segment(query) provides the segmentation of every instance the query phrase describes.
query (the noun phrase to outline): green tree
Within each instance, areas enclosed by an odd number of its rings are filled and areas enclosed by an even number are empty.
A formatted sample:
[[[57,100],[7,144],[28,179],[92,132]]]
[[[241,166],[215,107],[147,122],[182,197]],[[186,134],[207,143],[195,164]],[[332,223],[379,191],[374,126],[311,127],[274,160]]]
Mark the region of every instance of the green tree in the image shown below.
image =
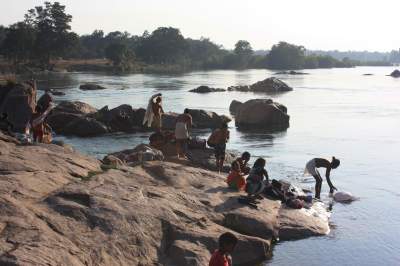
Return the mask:
[[[28,12],[25,16],[25,23],[34,26],[37,32],[37,36],[35,44],[35,53],[42,64],[46,67],[50,65],[50,60],[54,57],[64,56],[68,49],[76,45],[77,39],[75,34],[70,32],[71,28],[70,24],[73,17],[65,12],[65,6],[60,4],[59,2],[45,2],[43,6],[38,6],[33,9],[28,10]]]
[[[126,44],[116,42],[111,44],[106,48],[105,53],[106,57],[112,61],[114,66],[123,71],[128,70],[134,58],[134,53],[128,48]]]
[[[6,34],[0,49],[7,59],[11,61],[15,68],[21,63],[29,60],[34,46],[36,34],[34,29],[29,25],[23,22],[19,22],[12,25],[6,30]]]
[[[253,50],[249,42],[245,40],[239,40],[235,45],[234,53],[239,56],[245,56],[249,57],[253,54]]]
[[[142,59],[148,62],[155,63],[160,63],[165,64],[182,62],[184,59],[188,50],[188,45],[186,41],[178,29],[170,27],[161,27],[153,31],[150,36],[143,35],[138,46],[136,50],[136,55]]]
[[[267,56],[268,66],[273,69],[296,69],[303,68],[304,64],[305,56],[305,48],[302,46],[293,45],[286,42],[281,42],[278,44],[273,46],[271,50]]]

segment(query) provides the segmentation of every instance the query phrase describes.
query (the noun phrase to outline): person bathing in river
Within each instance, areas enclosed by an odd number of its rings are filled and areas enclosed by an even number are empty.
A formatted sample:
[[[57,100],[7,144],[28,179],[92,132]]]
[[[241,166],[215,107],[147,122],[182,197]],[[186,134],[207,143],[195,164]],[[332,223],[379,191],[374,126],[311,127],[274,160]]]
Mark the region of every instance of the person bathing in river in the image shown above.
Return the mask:
[[[315,198],[320,199],[321,188],[322,184],[322,178],[317,168],[326,168],[326,174],[325,172],[326,179],[330,188],[330,193],[333,193],[336,188],[332,183],[330,179],[330,173],[332,169],[336,169],[340,164],[340,160],[335,158],[333,156],[331,161],[321,158],[315,158],[309,161],[306,165],[305,171],[305,175],[311,175],[315,178],[316,182],[315,189]]]
[[[143,122],[143,125],[147,125],[147,127],[152,127],[156,132],[160,132],[161,131],[162,123],[162,115],[164,111],[162,107],[162,97],[161,99],[162,94],[158,92],[158,94],[153,95],[150,99],[148,104]]]
[[[228,129],[228,125],[224,122],[219,129],[214,130],[210,136],[207,141],[207,143],[209,146],[214,148],[215,155],[216,159],[216,164],[218,172],[222,172],[223,166],[225,160],[226,148],[226,144],[229,140],[230,136],[230,133]]]
[[[232,266],[233,264],[231,256],[231,254],[234,250],[237,244],[238,240],[236,236],[229,232],[222,234],[219,238],[218,245],[219,243],[219,248],[213,253],[211,258],[209,262],[209,266]]]
[[[187,148],[189,136],[189,130],[191,129],[192,125],[192,117],[189,112],[189,109],[185,108],[184,113],[178,116],[176,121],[175,130],[176,146],[178,158],[186,158],[187,152]]]

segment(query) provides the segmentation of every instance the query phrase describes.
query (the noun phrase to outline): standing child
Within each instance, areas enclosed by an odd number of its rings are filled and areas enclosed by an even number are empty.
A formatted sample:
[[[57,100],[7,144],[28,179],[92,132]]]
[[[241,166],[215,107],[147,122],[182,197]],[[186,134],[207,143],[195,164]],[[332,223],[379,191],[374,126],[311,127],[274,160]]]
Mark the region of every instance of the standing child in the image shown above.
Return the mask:
[[[230,133],[228,129],[228,125],[224,122],[220,128],[213,131],[208,140],[207,143],[209,146],[214,148],[214,151],[216,159],[216,164],[218,172],[221,172],[223,168],[224,160],[225,162],[226,144],[230,137]]]
[[[232,260],[230,255],[233,251],[238,241],[237,237],[231,233],[228,232],[223,234],[219,237],[219,247],[213,254],[209,262],[209,266],[231,266],[233,265]]]

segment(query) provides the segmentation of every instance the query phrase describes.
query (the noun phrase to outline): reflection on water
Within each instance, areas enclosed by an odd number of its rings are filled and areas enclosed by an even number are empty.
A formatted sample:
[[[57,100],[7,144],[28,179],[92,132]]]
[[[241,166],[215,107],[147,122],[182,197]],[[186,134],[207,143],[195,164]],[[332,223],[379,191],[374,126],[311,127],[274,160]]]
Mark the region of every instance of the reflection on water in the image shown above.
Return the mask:
[[[66,96],[56,97],[57,100],[81,100],[99,108],[105,105],[112,107],[126,103],[139,107],[145,107],[150,96],[159,91],[163,91],[164,110],[182,112],[185,107],[198,108],[229,114],[228,107],[233,99],[244,101],[254,98],[271,98],[287,106],[291,117],[289,129],[285,132],[261,133],[239,132],[230,123],[231,137],[228,148],[240,151],[249,150],[254,158],[261,156],[267,158],[269,175],[273,178],[290,180],[311,189],[314,185],[313,180],[303,179],[304,164],[311,158],[336,156],[341,159],[342,165],[332,172],[332,181],[339,190],[348,191],[361,199],[349,205],[333,204],[331,222],[334,226],[329,236],[310,238],[305,240],[279,243],[274,249],[273,258],[266,263],[276,265],[398,265],[400,258],[400,211],[398,207],[400,186],[398,161],[400,146],[400,80],[385,76],[394,69],[385,67],[369,68],[309,70],[310,75],[301,76],[277,75],[293,87],[294,91],[278,95],[269,95],[235,92],[223,92],[200,95],[187,91],[202,85],[223,88],[233,85],[247,85],[274,75],[271,71],[263,70],[194,72],[176,76],[138,74],[121,76],[71,73],[41,79],[39,87],[53,86],[64,90]],[[115,134],[90,139],[62,138],[84,152],[101,157],[105,154],[134,146],[139,143],[147,141],[148,134]],[[79,83],[94,82],[109,88],[102,91],[79,91]],[[207,137],[211,130],[195,131],[198,136]],[[328,199],[327,185],[324,180],[322,197]],[[373,73],[375,76],[363,76],[362,73]]]

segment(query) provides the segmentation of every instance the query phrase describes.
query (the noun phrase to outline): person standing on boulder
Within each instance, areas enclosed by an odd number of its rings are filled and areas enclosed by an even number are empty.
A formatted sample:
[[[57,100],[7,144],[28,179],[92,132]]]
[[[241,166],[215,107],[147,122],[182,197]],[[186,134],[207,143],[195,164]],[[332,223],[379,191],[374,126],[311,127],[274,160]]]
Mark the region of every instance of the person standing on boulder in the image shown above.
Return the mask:
[[[309,161],[306,165],[304,174],[307,175],[311,175],[315,178],[316,182],[315,189],[315,198],[320,199],[320,196],[322,184],[322,178],[317,168],[326,168],[326,179],[330,188],[330,193],[333,193],[336,188],[332,183],[330,179],[330,173],[332,169],[336,169],[340,164],[340,160],[335,158],[333,156],[331,161],[321,158],[315,158]]]
[[[186,158],[188,141],[189,137],[189,130],[191,129],[192,125],[192,117],[189,112],[189,109],[185,108],[184,113],[178,116],[176,121],[175,130],[176,146],[178,158]]]
[[[233,265],[231,255],[230,255],[236,247],[238,240],[236,236],[229,232],[222,234],[219,238],[218,245],[219,243],[219,248],[214,252],[209,262],[209,266],[231,266]]]
[[[162,100],[161,96],[163,94],[159,93],[152,96],[149,101],[144,118],[143,123],[143,125],[145,125],[148,127],[152,127],[157,132],[161,132],[162,122],[162,115],[164,111],[162,107]]]
[[[229,140],[230,136],[230,133],[228,129],[228,125],[224,122],[221,127],[218,129],[214,130],[210,136],[207,141],[207,143],[209,146],[214,148],[215,155],[216,159],[216,164],[218,172],[222,172],[223,166],[225,160],[226,148],[226,144]]]

